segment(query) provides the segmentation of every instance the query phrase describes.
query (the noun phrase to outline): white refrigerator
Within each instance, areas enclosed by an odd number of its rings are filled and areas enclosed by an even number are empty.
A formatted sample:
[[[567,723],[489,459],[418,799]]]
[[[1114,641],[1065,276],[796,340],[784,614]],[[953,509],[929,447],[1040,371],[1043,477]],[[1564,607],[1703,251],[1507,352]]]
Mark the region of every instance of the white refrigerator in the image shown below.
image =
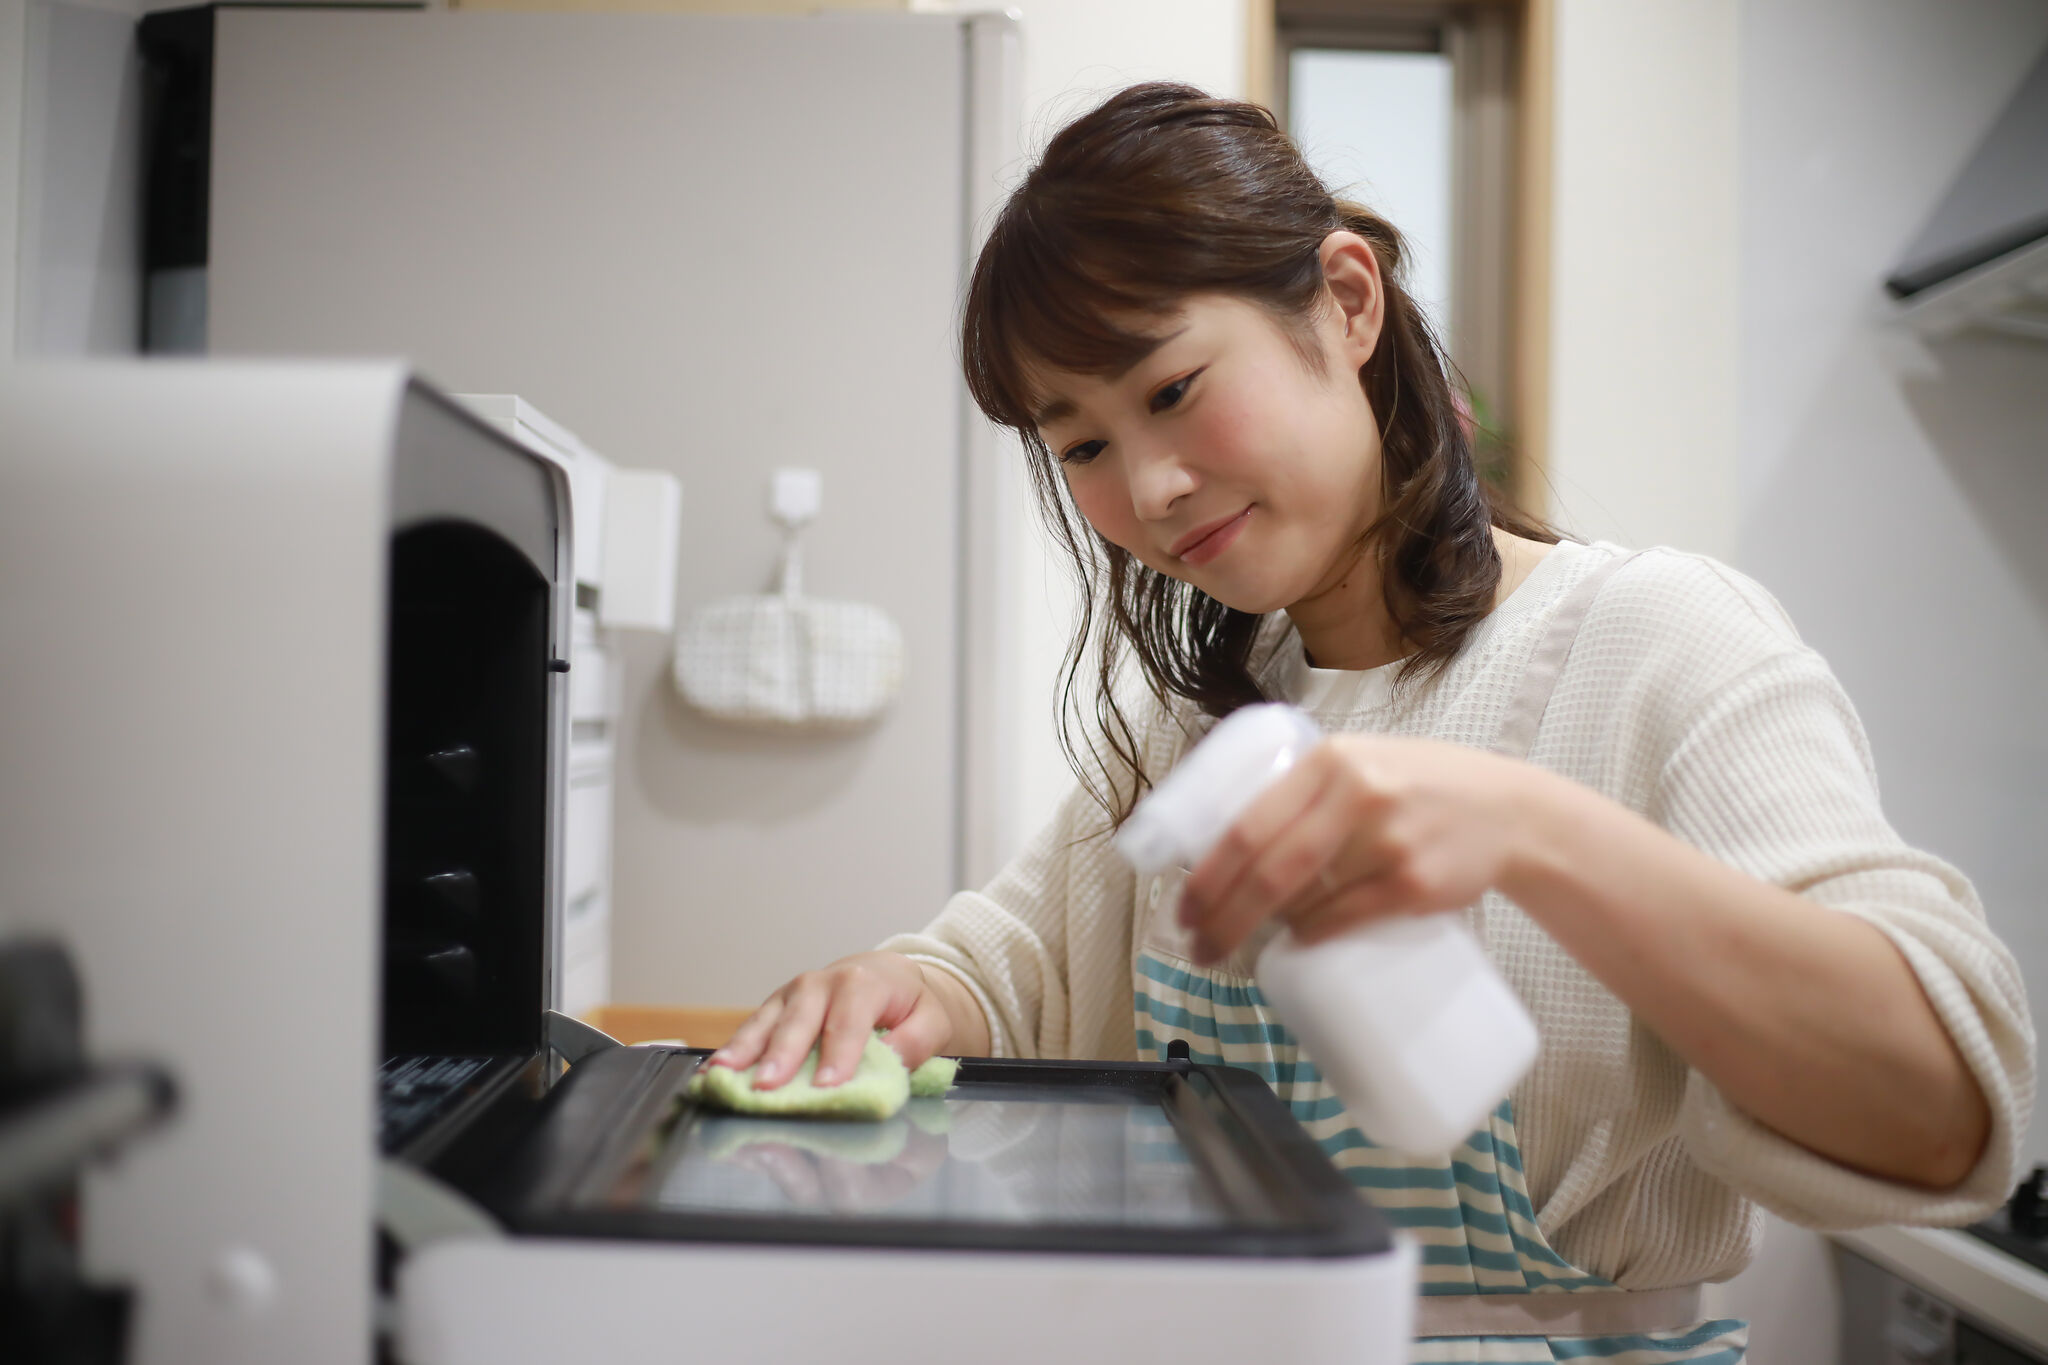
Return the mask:
[[[272,9],[215,12],[205,281],[206,345],[214,355],[404,355],[444,390],[519,394],[620,465],[673,472],[685,487],[677,609],[770,588],[780,542],[766,510],[772,469],[793,464],[823,471],[824,511],[805,535],[806,590],[882,606],[904,629],[903,692],[880,723],[848,734],[735,729],[692,712],[670,686],[665,639],[622,636],[612,944],[614,998],[745,1006],[793,973],[925,922],[954,890],[993,874],[1011,778],[1004,543],[1023,518],[1021,478],[967,399],[957,365],[956,314],[966,272],[1017,142],[1019,28],[1004,15],[846,14],[795,18]]]

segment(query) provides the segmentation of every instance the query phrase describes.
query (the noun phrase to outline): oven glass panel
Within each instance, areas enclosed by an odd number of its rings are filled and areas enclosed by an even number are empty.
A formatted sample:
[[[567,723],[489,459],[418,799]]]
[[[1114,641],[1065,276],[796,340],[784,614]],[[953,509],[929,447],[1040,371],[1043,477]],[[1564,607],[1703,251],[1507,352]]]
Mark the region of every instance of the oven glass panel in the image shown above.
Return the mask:
[[[971,1097],[912,1099],[903,1112],[882,1123],[754,1118],[686,1110],[648,1172],[651,1205],[664,1211],[1015,1224],[1119,1225],[1133,1227],[1223,1227],[1233,1221],[1158,1103],[1090,1087],[975,1085]]]

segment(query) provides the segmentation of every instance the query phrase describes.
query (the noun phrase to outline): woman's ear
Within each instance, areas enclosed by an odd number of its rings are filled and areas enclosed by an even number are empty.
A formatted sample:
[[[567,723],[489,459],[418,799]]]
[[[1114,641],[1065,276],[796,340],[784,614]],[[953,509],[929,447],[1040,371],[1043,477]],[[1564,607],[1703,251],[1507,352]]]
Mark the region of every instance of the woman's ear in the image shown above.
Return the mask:
[[[1340,229],[1327,235],[1318,250],[1326,288],[1335,307],[1334,322],[1343,328],[1337,343],[1344,362],[1353,370],[1367,362],[1375,350],[1384,321],[1385,292],[1378,259],[1367,240],[1355,232]]]

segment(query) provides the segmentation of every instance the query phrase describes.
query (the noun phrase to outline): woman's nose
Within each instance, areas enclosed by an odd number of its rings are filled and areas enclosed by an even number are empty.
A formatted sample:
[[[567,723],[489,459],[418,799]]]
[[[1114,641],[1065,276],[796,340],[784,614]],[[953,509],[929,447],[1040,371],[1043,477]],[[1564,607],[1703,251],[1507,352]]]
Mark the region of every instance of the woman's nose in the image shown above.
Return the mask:
[[[1125,463],[1133,511],[1139,519],[1149,521],[1164,519],[1179,499],[1195,489],[1199,481],[1193,471],[1172,447],[1161,443],[1133,443],[1126,446]]]

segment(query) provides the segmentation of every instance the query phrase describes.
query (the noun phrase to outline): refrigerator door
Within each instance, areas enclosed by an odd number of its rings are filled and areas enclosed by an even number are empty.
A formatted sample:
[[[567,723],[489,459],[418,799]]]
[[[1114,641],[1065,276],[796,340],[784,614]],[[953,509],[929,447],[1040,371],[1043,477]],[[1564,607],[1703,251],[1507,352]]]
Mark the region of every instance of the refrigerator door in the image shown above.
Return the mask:
[[[217,354],[404,354],[450,389],[519,393],[620,465],[669,471],[688,488],[676,610],[768,588],[780,545],[766,508],[772,470],[794,464],[823,471],[824,509],[805,539],[809,586],[821,596],[878,604],[905,629],[906,674],[899,702],[867,730],[824,738],[744,731],[692,714],[667,683],[668,642],[651,636],[622,639],[613,916],[616,997],[749,1004],[794,973],[925,921],[965,879],[968,833],[1003,784],[963,707],[984,705],[991,670],[976,661],[1001,639],[988,569],[991,483],[956,363],[955,314],[973,232],[993,192],[994,174],[969,171],[993,154],[1008,69],[976,34],[1015,34],[1012,21],[901,13],[798,18],[285,9],[219,10],[214,61],[208,269],[210,349]]]

